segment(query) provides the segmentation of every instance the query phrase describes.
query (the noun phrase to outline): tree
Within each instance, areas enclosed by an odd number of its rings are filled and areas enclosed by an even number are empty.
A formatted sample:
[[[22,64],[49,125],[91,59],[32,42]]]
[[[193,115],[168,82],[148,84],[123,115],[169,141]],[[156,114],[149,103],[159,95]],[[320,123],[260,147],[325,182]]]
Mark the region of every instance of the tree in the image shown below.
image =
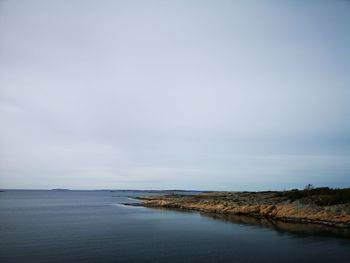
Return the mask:
[[[305,190],[310,190],[314,189],[314,186],[311,184],[307,184],[304,189]]]

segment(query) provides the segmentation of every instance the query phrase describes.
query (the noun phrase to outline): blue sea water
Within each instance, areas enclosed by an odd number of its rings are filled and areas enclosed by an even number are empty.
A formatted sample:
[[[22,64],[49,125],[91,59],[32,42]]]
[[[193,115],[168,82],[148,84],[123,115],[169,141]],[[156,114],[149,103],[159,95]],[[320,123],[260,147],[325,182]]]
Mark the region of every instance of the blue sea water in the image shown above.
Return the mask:
[[[169,210],[126,206],[122,203],[138,202],[129,196],[151,195],[147,192],[107,191],[30,191],[11,190],[0,193],[0,262],[136,262],[282,262],[350,262],[350,238],[340,230],[333,232],[321,227],[307,229],[305,225],[300,228],[294,224],[285,224],[262,221],[257,223],[252,219],[241,217],[224,217]]]

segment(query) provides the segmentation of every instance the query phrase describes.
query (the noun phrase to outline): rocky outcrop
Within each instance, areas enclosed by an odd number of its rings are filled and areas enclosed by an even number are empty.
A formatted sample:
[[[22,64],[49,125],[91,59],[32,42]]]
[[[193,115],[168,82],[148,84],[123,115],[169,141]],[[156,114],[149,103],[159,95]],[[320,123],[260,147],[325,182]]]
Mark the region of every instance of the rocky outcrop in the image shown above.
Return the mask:
[[[279,192],[214,192],[196,195],[171,195],[144,197],[138,198],[145,202],[130,205],[153,207],[173,208],[199,211],[207,213],[234,215],[243,215],[261,218],[267,218],[291,222],[316,223],[337,227],[350,228],[350,202],[328,205],[319,205],[310,201],[316,198],[310,199],[300,198],[296,200],[292,200]]]

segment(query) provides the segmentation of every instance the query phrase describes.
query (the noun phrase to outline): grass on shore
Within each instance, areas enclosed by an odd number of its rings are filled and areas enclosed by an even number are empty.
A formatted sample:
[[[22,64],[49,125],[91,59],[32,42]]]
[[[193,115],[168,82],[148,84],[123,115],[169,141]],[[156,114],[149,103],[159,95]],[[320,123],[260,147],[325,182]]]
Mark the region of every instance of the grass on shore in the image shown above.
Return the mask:
[[[340,204],[346,203],[350,202],[350,188],[338,189],[334,189],[327,187],[321,187],[319,188],[308,189],[302,190],[294,189],[289,191],[277,192],[277,197],[283,197],[292,201],[299,200],[303,203],[314,203],[320,206],[324,206]]]

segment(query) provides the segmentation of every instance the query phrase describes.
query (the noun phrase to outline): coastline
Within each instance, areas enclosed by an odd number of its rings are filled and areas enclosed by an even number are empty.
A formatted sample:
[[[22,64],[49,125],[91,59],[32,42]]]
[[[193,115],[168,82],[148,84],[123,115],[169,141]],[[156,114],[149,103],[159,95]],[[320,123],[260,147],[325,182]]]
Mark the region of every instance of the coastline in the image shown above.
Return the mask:
[[[341,203],[321,205],[317,203],[315,196],[319,197],[321,195],[313,195],[308,193],[308,196],[300,198],[290,198],[291,191],[279,192],[271,191],[265,192],[218,192],[204,193],[197,195],[181,195],[177,194],[173,195],[151,196],[139,197],[135,198],[144,201],[140,203],[131,203],[125,205],[177,209],[195,211],[213,214],[232,215],[240,215],[258,218],[263,218],[293,223],[320,224],[333,227],[350,229],[350,203],[347,199]],[[303,193],[305,191],[298,191]]]

